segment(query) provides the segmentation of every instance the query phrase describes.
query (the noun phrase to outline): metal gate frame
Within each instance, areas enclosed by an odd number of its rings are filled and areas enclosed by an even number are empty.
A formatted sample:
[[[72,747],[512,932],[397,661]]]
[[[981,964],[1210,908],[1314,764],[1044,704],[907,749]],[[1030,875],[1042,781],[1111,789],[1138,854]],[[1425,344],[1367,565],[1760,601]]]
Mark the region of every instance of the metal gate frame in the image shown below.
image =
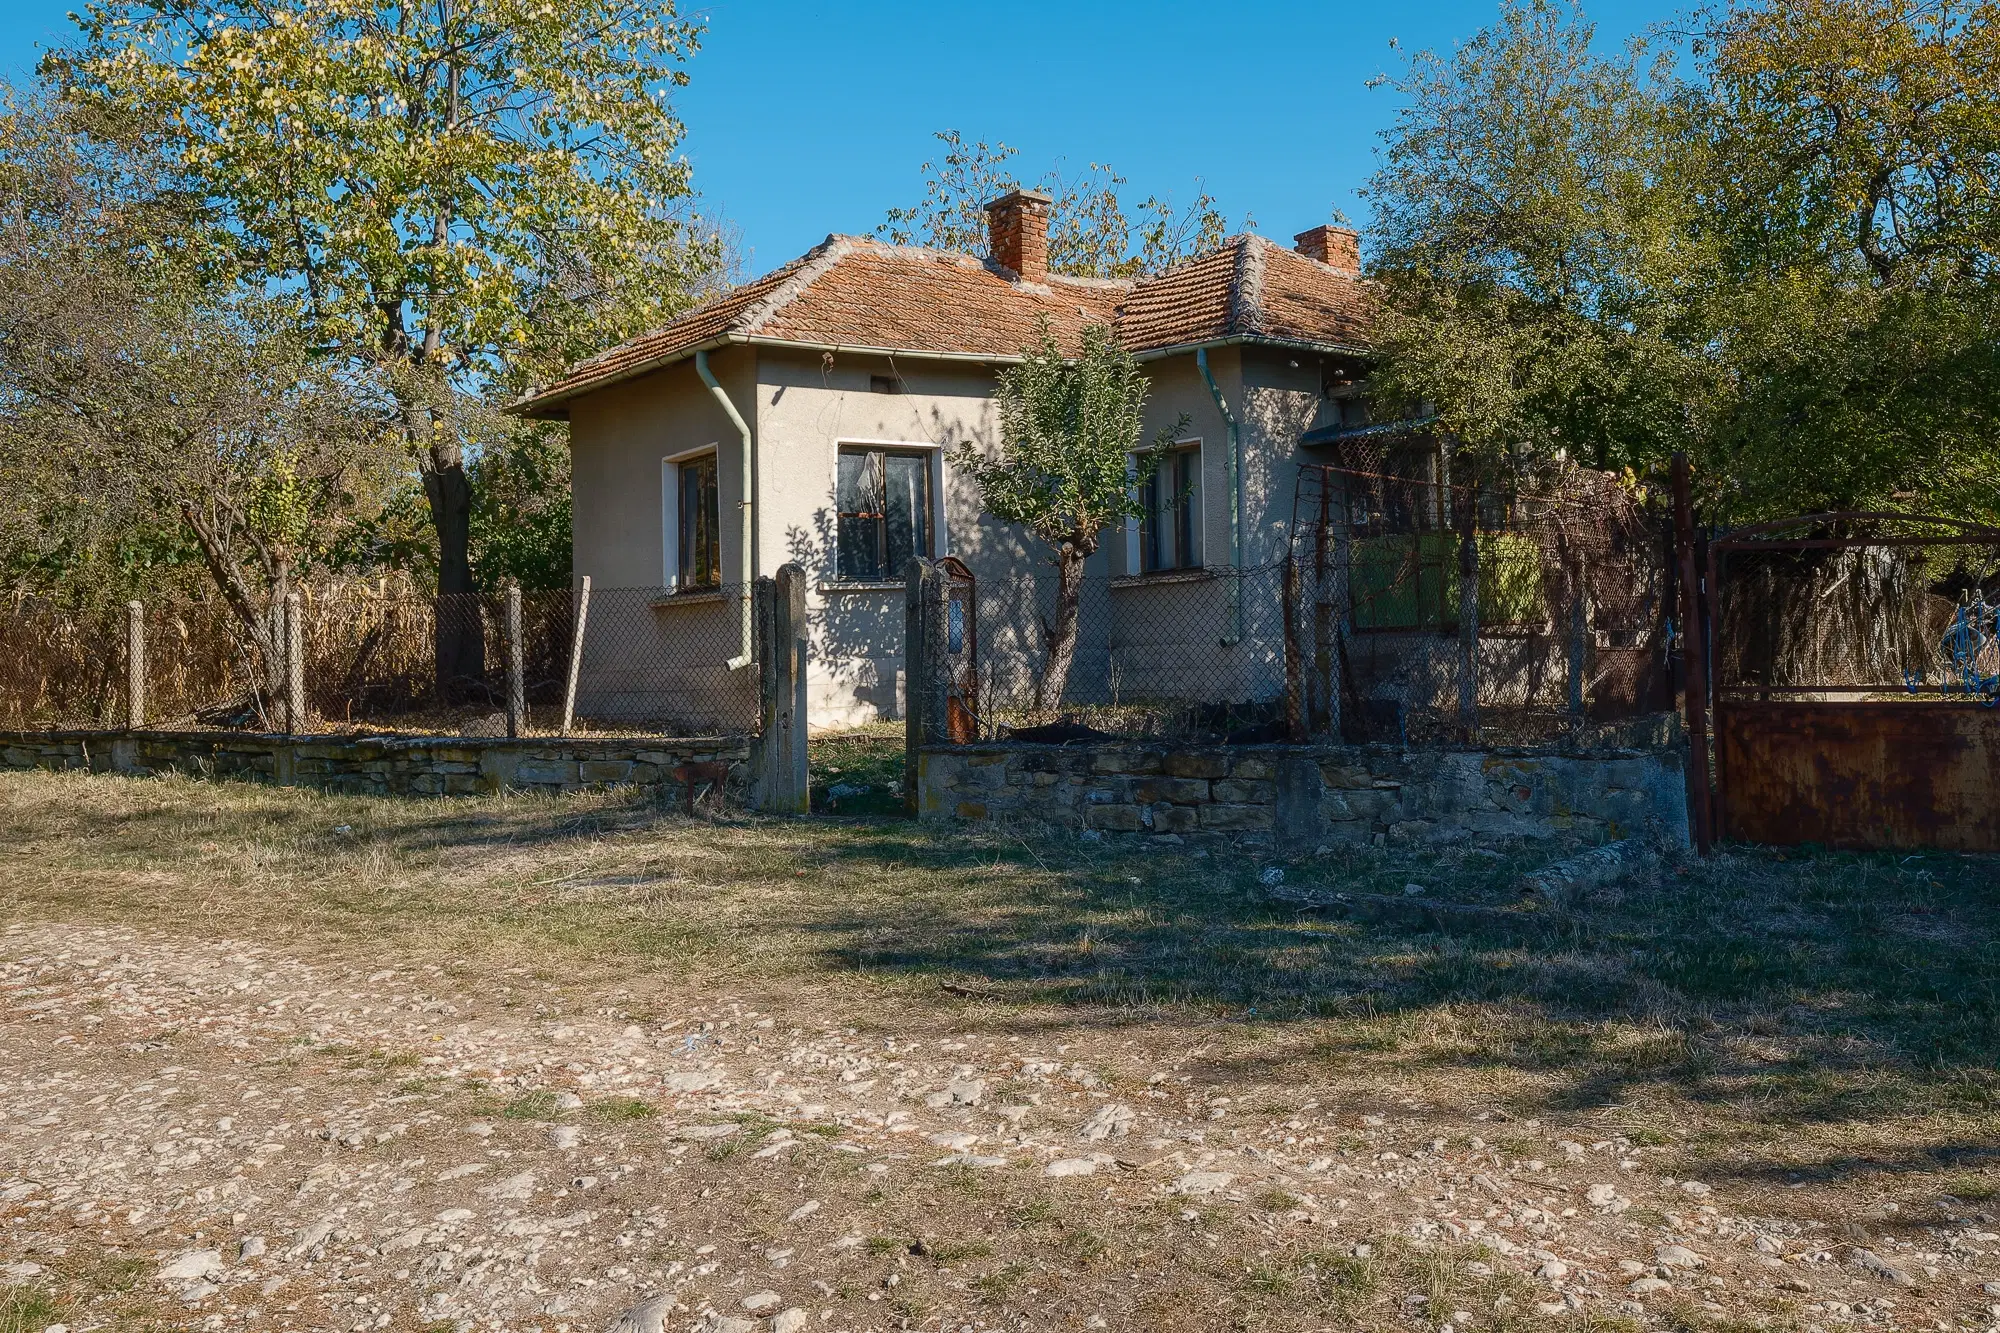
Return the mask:
[[[1882,698],[1891,688],[1881,685],[1718,684],[1713,664],[1720,658],[1718,614],[1731,555],[1760,552],[1978,545],[2000,549],[2000,529],[1939,516],[1876,512],[1828,512],[1759,523],[1718,535],[1708,543],[1700,585],[1693,583],[1693,542],[1680,536],[1686,623],[1700,627],[1686,645],[1691,797],[1699,782],[1707,809],[1689,811],[1704,851],[1711,837],[1788,845],[1809,842],[1848,848],[1934,847],[1970,851],[2000,851],[2000,712],[1994,695],[1906,681],[1907,697]],[[1704,712],[1714,720],[1713,787],[1709,788],[1709,755]]]

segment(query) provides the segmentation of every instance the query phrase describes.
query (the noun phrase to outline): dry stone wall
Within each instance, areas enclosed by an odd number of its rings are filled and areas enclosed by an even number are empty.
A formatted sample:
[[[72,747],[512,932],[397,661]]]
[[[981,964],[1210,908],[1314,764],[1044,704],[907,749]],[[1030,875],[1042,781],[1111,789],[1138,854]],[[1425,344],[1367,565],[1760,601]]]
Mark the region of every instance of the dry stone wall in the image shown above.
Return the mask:
[[[1567,752],[1551,749],[1419,751],[1377,746],[1257,746],[1196,748],[1141,744],[1106,748],[998,744],[926,749],[919,761],[919,813],[932,821],[993,822],[1077,831],[1086,837],[1172,842],[1205,835],[1303,849],[1351,843],[1578,836],[1591,841],[1636,836],[1679,845],[1687,841],[1685,787],[1678,749]]]
[[[750,749],[744,738],[498,739],[456,737],[320,739],[204,732],[69,731],[65,732],[0,732],[0,768],[72,770],[142,774],[178,773],[306,786],[345,792],[388,795],[464,795],[510,790],[566,791],[623,785],[680,790],[671,770],[685,762],[726,762],[732,765],[732,789],[742,786]]]

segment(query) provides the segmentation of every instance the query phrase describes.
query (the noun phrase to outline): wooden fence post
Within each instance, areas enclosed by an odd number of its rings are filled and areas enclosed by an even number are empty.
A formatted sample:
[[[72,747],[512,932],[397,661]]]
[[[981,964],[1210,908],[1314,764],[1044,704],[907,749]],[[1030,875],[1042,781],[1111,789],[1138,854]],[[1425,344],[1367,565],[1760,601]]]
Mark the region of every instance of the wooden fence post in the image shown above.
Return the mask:
[[[805,599],[805,572],[799,565],[789,563],[779,568],[776,578],[759,578],[756,583],[756,653],[760,700],[760,728],[756,751],[754,798],[758,809],[772,813],[805,814],[809,808],[806,683],[808,638]]]
[[[127,645],[127,688],[128,692],[127,729],[137,730],[145,726],[146,704],[146,683],[144,611],[142,601],[134,600],[128,602]]]
[[[506,705],[507,731],[509,738],[519,738],[523,733],[526,713],[521,591],[518,581],[509,581],[506,591],[505,632],[507,648],[507,701]]]
[[[287,731],[292,734],[302,734],[307,728],[304,682],[304,639],[301,595],[295,591],[287,595],[285,616],[286,698]]]
[[[570,735],[572,728],[591,590],[591,577],[585,574],[581,579],[575,618],[560,732],[564,736]]]
[[[1694,551],[1689,462],[1684,452],[1672,456],[1671,471],[1674,535],[1680,597],[1681,645],[1688,752],[1685,773],[1690,831],[1699,854],[1708,854],[1714,838],[1714,811],[1710,783],[1706,709],[1708,686],[1704,637]]]

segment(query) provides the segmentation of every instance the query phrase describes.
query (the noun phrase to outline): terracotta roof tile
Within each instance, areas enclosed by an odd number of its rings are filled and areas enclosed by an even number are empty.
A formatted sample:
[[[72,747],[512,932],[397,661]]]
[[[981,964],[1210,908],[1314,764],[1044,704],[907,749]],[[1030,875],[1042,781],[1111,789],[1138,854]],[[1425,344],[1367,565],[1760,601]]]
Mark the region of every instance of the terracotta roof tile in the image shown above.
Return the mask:
[[[813,345],[1012,358],[1034,337],[1039,318],[1048,317],[1060,346],[1073,348],[1086,324],[1113,324],[1126,347],[1136,353],[1238,336],[1346,346],[1365,343],[1370,292],[1362,280],[1247,234],[1160,275],[1133,282],[1051,278],[1046,284],[1023,284],[994,266],[967,255],[836,235],[790,264],[571,368],[562,379],[515,404],[527,415],[560,416],[571,398],[731,340],[764,339]]]

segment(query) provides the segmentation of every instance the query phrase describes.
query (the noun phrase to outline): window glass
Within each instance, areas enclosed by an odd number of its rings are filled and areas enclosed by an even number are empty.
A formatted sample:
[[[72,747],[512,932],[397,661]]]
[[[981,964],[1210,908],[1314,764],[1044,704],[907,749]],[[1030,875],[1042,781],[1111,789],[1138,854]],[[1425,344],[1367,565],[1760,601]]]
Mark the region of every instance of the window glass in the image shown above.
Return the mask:
[[[680,588],[703,588],[720,586],[719,507],[716,460],[711,457],[678,464],[679,492],[678,526],[679,530],[678,579]]]
[[[856,448],[841,450],[838,461],[836,573],[842,579],[879,580],[899,578],[912,557],[931,555],[930,512],[930,460],[926,455]]]
[[[1162,460],[1149,479],[1141,498],[1144,512],[1140,524],[1140,568],[1142,573],[1198,567],[1200,562],[1197,526],[1198,516],[1199,450],[1197,446],[1172,450]]]

